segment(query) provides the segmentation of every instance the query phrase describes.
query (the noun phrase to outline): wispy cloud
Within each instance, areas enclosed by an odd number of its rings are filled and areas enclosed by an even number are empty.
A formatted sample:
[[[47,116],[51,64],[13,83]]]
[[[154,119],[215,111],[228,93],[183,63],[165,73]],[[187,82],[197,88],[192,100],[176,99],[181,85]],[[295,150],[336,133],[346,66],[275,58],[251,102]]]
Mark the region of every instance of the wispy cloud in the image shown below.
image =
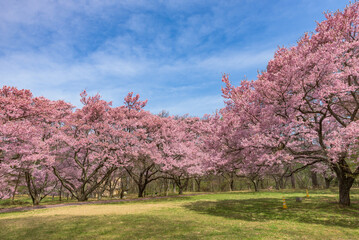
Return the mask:
[[[91,93],[99,92],[107,100],[113,100],[115,105],[122,104],[122,100],[127,91],[133,91],[149,99],[148,109],[155,113],[167,108],[172,114],[184,114],[199,115],[212,112],[221,107],[223,102],[220,96],[221,74],[227,73],[238,82],[246,76],[255,79],[258,70],[264,70],[278,45],[294,44],[303,32],[314,28],[314,20],[321,19],[321,12],[330,9],[342,8],[345,4],[337,1],[312,1],[306,0],[289,3],[283,0],[275,2],[267,1],[260,2],[251,0],[237,1],[163,1],[127,0],[123,1],[97,0],[64,1],[28,0],[26,1],[0,1],[0,83],[30,89],[36,95],[41,95],[53,99],[63,99],[79,106],[79,93],[85,88]]]

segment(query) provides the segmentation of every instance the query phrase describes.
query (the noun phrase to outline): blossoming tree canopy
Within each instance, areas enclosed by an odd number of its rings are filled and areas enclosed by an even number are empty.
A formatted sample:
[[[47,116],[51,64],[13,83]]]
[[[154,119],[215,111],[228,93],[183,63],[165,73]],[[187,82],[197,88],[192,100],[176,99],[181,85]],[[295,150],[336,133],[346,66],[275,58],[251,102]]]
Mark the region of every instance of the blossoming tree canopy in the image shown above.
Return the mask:
[[[54,173],[61,183],[74,197],[80,201],[87,200],[88,196],[100,185],[109,178],[112,173],[116,170],[116,162],[117,160],[112,152],[117,149],[112,137],[113,129],[109,123],[111,108],[111,103],[103,100],[98,94],[92,97],[88,97],[85,90],[81,95],[82,108],[77,110],[70,115],[63,119],[63,123],[53,141],[54,154],[56,154],[56,160],[53,169]]]
[[[56,184],[56,180],[51,173],[50,167],[54,160],[50,153],[47,143],[48,139],[53,136],[56,124],[63,116],[71,112],[72,106],[62,101],[51,101],[42,97],[33,98],[31,93],[27,90],[20,90],[6,86],[1,89],[0,99],[1,109],[1,119],[0,134],[2,138],[0,145],[2,158],[0,170],[10,178],[22,175],[25,175],[27,188],[34,204],[38,204],[53,188]],[[12,192],[16,191],[16,185]]]
[[[239,87],[233,87],[225,76],[223,80],[226,84],[224,91],[224,97],[229,99],[226,109],[234,115],[242,115],[249,118],[245,121],[250,129],[250,136],[246,138],[247,145],[262,148],[270,148],[287,160],[290,156],[283,156],[290,153],[292,159],[306,166],[320,162],[324,163],[335,171],[339,181],[339,187],[340,205],[350,205],[349,191],[355,179],[359,174],[358,157],[358,135],[359,85],[358,81],[359,59],[358,55],[359,47],[358,31],[359,23],[359,3],[355,3],[348,6],[344,11],[326,14],[326,20],[318,24],[316,31],[312,34],[305,34],[295,47],[279,49],[272,60],[268,64],[267,70],[259,75],[257,80],[251,83],[245,82]],[[275,159],[268,158],[268,161],[275,161]]]
[[[190,176],[201,175],[203,172],[203,164],[204,159],[208,160],[209,158],[207,154],[202,151],[202,143],[200,130],[198,125],[201,119],[193,117],[169,117],[164,120],[160,132],[160,136],[161,140],[159,146],[162,156],[158,162],[160,163],[162,171],[166,174],[166,177],[174,181],[179,189],[179,194],[183,194],[183,189],[187,187]]]

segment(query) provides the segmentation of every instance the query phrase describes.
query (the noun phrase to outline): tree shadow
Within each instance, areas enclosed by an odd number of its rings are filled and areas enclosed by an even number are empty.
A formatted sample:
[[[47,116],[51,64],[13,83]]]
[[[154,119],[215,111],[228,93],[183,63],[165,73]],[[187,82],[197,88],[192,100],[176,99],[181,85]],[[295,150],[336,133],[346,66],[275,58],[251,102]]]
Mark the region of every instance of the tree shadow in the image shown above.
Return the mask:
[[[233,219],[262,222],[274,220],[278,220],[291,221],[314,224],[318,224],[330,226],[337,226],[358,229],[359,227],[359,209],[358,205],[346,208],[342,208],[336,203],[330,202],[331,198],[315,197],[308,200],[303,200],[303,202],[296,202],[295,197],[286,199],[288,209],[283,209],[282,204],[282,199],[274,198],[254,198],[242,200],[231,200],[209,201],[199,201],[184,205],[187,209],[205,214]]]
[[[37,216],[21,218],[7,219],[0,219],[0,224],[2,227],[0,230],[0,240],[11,239],[34,239],[38,240],[45,239],[104,239],[171,239],[175,238],[192,239],[200,239],[200,233],[195,233],[196,226],[194,222],[176,219],[171,219],[167,217],[150,216],[143,214],[137,214],[131,215],[78,216],[58,215],[51,218],[47,216]]]

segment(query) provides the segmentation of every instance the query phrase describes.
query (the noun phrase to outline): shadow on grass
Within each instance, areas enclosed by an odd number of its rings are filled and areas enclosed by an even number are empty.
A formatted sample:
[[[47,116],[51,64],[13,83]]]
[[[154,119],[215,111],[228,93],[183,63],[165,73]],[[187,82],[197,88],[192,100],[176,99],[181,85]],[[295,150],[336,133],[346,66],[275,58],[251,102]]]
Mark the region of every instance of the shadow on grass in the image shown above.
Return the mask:
[[[162,217],[143,215],[124,215],[120,216],[116,215],[92,216],[75,217],[71,216],[56,216],[55,218],[43,217],[34,217],[28,218],[0,220],[1,229],[0,230],[0,239],[4,240],[7,239],[82,239],[145,239],[149,238],[154,239],[171,239],[175,238],[186,239],[199,239],[199,234],[192,233],[196,227],[194,223],[190,221],[185,221],[177,219],[171,219],[167,217]]]
[[[214,216],[219,216],[231,219],[238,219],[248,221],[264,221],[277,220],[292,221],[304,223],[327,225],[328,226],[338,226],[348,228],[359,229],[359,208],[357,202],[354,207],[342,208],[336,203],[330,202],[333,198],[318,197],[314,197],[307,200],[306,199],[302,202],[296,202],[295,198],[290,198],[286,199],[288,209],[282,209],[282,199],[274,198],[254,198],[242,200],[231,200],[209,201],[199,201],[184,205],[186,209]]]
[[[108,201],[110,202],[103,203],[93,202],[93,204],[101,204],[99,205],[106,204],[112,204],[116,205],[121,204],[133,204],[140,203],[138,204],[149,203],[156,203],[175,202],[179,202],[190,201],[192,200],[191,196],[184,196],[186,195],[179,196],[175,195],[177,196],[166,197],[156,198],[144,198],[126,199],[122,200],[124,201],[119,200],[115,200],[112,202]]]

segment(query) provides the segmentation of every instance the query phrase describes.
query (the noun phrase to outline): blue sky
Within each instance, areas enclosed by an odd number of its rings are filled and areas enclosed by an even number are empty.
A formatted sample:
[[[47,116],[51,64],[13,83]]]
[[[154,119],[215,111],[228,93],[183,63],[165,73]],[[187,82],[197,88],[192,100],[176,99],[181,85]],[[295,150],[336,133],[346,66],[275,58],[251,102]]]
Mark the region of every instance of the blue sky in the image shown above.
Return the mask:
[[[84,88],[91,94],[100,93],[104,99],[112,101],[115,106],[122,104],[124,96],[130,91],[140,94],[142,99],[149,99],[146,109],[156,114],[164,109],[173,114],[186,114],[201,116],[206,113],[212,113],[223,106],[221,95],[221,75],[228,72],[231,80],[237,84],[244,78],[255,79],[258,71],[265,70],[267,62],[271,59],[278,46],[292,46],[306,32],[315,31],[316,21],[324,20],[323,11],[342,10],[348,2],[344,0],[244,0],[230,1],[160,0],[156,1],[144,0],[124,0],[112,1],[106,0],[50,1],[40,0],[16,1],[0,0],[0,84],[29,89],[37,96],[44,96],[51,99],[63,99],[79,107],[79,94]]]

